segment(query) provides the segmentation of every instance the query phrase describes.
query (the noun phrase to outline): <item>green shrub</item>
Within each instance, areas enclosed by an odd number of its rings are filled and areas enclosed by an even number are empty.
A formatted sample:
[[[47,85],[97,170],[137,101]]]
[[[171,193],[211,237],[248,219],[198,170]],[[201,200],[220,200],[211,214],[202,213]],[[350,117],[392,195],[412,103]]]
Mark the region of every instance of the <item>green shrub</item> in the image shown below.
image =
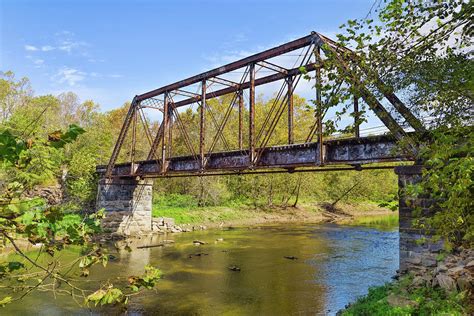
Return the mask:
[[[382,286],[370,288],[367,295],[358,299],[355,303],[351,304],[347,309],[342,312],[342,315],[467,315],[472,309],[464,292],[460,293],[447,293],[443,290],[439,288],[426,287],[416,288],[410,288],[411,278],[408,277],[391,284],[386,284]],[[399,307],[391,306],[386,299],[390,295],[395,295],[412,302],[412,306]]]
[[[172,193],[170,194],[154,194],[153,199],[153,204],[159,207],[180,207],[184,208],[189,207],[196,207],[198,203],[197,199],[191,195],[183,194]]]

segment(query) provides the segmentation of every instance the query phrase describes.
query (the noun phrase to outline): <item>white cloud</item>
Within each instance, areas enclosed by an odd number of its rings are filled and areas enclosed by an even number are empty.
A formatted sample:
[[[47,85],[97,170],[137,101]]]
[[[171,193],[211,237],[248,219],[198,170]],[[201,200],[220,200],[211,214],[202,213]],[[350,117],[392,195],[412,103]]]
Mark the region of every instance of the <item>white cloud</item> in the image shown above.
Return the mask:
[[[50,51],[55,49],[55,47],[48,45],[44,45],[46,46],[42,46],[41,49],[41,50],[45,52]]]
[[[38,48],[32,45],[26,45],[24,46],[25,50],[30,51],[37,51],[38,49]]]
[[[84,42],[68,40],[63,40],[59,46],[57,48],[68,53],[70,53],[74,50],[81,47],[87,46],[88,45]]]
[[[75,68],[64,66],[57,71],[51,78],[54,82],[58,84],[62,84],[66,83],[70,86],[78,87],[80,82],[81,82],[88,78],[90,79],[117,78],[121,78],[124,76],[117,74],[103,74],[95,72],[85,72]]]
[[[54,80],[59,84],[66,83],[71,87],[82,81],[86,78],[87,75],[88,74],[77,69],[73,68],[66,67],[62,67],[52,78]]]
[[[80,52],[83,55],[88,55],[83,48],[89,46],[89,44],[85,42],[81,41],[76,41],[71,37],[75,34],[65,31],[63,31],[55,34],[55,41],[54,39],[55,44],[49,44],[40,46],[28,45],[30,44],[24,46],[25,50],[30,51],[37,51],[48,52],[56,50],[61,51],[67,52],[69,54],[77,50],[81,49]]]
[[[33,55],[26,55],[28,56],[24,56],[29,60],[33,62],[35,68],[39,68],[44,67],[44,59],[37,58],[32,56]]]
[[[100,59],[90,58],[89,57],[88,62],[95,63],[100,63],[105,62],[105,59]]]
[[[61,30],[63,31],[56,32],[55,35],[56,36],[74,36],[74,33],[66,30]]]

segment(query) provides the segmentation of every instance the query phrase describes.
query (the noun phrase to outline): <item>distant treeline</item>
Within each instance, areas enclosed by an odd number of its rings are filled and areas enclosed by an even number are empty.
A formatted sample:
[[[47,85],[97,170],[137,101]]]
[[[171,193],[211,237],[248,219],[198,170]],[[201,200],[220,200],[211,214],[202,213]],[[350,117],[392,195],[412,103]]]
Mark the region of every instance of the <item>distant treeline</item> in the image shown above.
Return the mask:
[[[67,206],[72,209],[93,208],[97,184],[95,165],[107,163],[128,109],[129,103],[110,111],[102,112],[93,100],[80,101],[77,95],[71,92],[56,95],[35,96],[27,78],[16,79],[12,72],[3,72],[0,76],[0,131],[11,133],[36,146],[28,159],[36,159],[35,168],[24,170],[21,176],[31,189],[35,187],[60,186]],[[320,173],[307,173],[178,178],[158,180],[155,186],[157,196],[182,195],[199,205],[219,205],[245,201],[256,205],[283,205],[294,204],[295,200],[334,201],[343,196],[345,200],[362,200],[381,201],[393,199],[397,189],[395,176],[391,170],[347,171]],[[295,115],[295,143],[304,141],[314,121],[314,112],[307,101],[295,95],[294,101]],[[86,130],[75,142],[67,145],[65,151],[58,151],[46,146],[41,146],[41,140],[54,136],[54,131],[67,129],[72,123]],[[194,148],[198,149],[199,118],[197,108],[188,108],[180,113],[181,120],[186,127]],[[215,151],[224,150],[226,145],[238,149],[237,125],[237,111],[234,110],[228,125],[223,131],[227,144],[217,141]],[[139,124],[137,130],[136,159],[145,159],[150,147],[143,124]],[[273,99],[265,100],[261,97],[257,99],[256,113],[257,131],[261,128],[266,114],[272,107]],[[183,137],[176,125],[173,129],[172,155],[190,154]],[[287,137],[286,120],[284,112],[268,145],[285,143]],[[209,100],[215,120],[220,122],[230,101],[228,97]],[[130,156],[130,139],[126,139],[118,161],[128,161]],[[0,176],[5,186],[13,176],[8,167],[1,166]],[[151,131],[151,136],[155,136],[158,129],[158,124],[147,117],[146,121]],[[215,134],[216,125],[209,119],[206,127],[210,135]],[[212,140],[210,136],[205,144],[209,147]],[[244,112],[244,121],[249,116]],[[244,141],[248,138],[244,133]]]

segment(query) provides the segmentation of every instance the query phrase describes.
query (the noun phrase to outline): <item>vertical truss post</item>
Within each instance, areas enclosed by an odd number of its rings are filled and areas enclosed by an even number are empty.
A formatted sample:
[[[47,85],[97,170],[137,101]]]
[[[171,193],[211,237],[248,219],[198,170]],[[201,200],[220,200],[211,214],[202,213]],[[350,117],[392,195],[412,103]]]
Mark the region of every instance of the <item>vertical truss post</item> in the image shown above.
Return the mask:
[[[200,164],[201,170],[204,169],[205,165],[205,117],[206,95],[206,80],[203,80],[201,86],[201,96],[200,117],[200,139],[199,143],[200,157]]]
[[[172,136],[173,118],[173,104],[170,104],[168,107],[168,117],[169,121],[168,134],[168,147],[167,154],[168,158],[171,158],[172,154]]]
[[[162,137],[161,141],[162,145],[161,160],[161,173],[165,175],[167,167],[166,161],[167,145],[167,139],[169,131],[169,99],[168,92],[165,92],[164,96],[163,117],[162,123],[163,127],[163,132],[161,136]]]
[[[137,124],[138,112],[137,114],[138,109],[135,107],[132,114],[132,139],[131,143],[130,160],[131,161],[130,168],[130,173],[132,176],[135,172],[135,160],[136,142]]]
[[[294,125],[294,115],[293,94],[293,78],[294,77],[291,76],[287,77],[287,87],[288,85],[287,94],[288,114],[288,144],[293,144],[294,142],[293,123]]]
[[[250,96],[249,105],[249,160],[251,165],[253,165],[255,158],[255,63],[251,63],[249,68],[250,78],[250,83],[249,92]]]
[[[359,138],[360,136],[360,126],[359,103],[359,99],[356,93],[354,93],[353,108],[354,106],[354,129],[355,137]]]
[[[242,150],[243,148],[243,123],[244,105],[243,90],[239,90],[238,95],[239,116],[238,118],[239,122],[238,141],[239,146],[239,150]]]
[[[320,46],[317,46],[315,51],[317,67],[316,68],[316,103],[317,109],[316,113],[317,117],[317,131],[318,135],[319,155],[318,159],[319,165],[324,165],[324,156],[323,133],[323,126],[322,115],[323,113],[321,97],[322,82],[321,75],[321,66],[320,64],[322,59],[320,57]]]

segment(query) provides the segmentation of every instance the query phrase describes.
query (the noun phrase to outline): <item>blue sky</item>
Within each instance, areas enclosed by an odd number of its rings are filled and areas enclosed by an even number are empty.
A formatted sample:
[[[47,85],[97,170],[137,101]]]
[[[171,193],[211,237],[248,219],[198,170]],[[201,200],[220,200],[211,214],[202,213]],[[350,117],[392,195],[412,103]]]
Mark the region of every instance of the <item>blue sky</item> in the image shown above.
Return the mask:
[[[156,1],[64,0],[60,1],[36,0],[0,0],[0,71],[12,70],[20,77],[29,76],[36,94],[58,94],[65,91],[72,91],[78,94],[82,100],[91,99],[99,103],[102,110],[109,110],[120,106],[135,95],[187,77],[279,44],[308,34],[313,30],[332,36],[338,31],[338,27],[348,19],[365,17],[373,4],[373,0],[265,1],[216,1]]]

